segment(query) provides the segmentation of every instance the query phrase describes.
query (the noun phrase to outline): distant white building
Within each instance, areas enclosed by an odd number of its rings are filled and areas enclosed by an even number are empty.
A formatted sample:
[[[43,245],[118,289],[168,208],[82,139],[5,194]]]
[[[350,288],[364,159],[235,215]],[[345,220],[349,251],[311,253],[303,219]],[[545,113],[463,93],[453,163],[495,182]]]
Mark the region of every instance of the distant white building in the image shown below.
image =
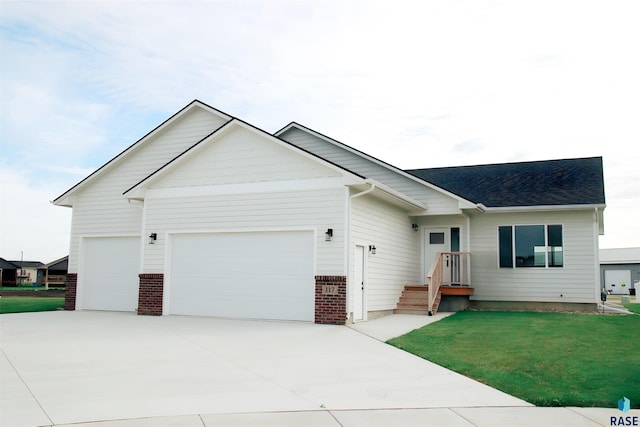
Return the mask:
[[[636,295],[636,289],[640,288],[640,247],[633,247],[631,248],[623,248],[601,249],[599,252],[601,276],[601,281],[603,288],[611,294],[632,295]]]

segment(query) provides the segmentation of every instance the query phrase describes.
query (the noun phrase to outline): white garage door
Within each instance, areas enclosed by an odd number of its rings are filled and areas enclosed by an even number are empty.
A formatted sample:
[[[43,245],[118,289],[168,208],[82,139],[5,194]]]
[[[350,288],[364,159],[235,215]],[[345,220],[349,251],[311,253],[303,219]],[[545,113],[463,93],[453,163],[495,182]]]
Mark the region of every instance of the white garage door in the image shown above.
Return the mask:
[[[84,238],[82,248],[82,262],[78,277],[79,281],[78,295],[81,309],[124,311],[135,311],[138,305],[140,239],[136,237],[102,237],[100,238]]]
[[[173,314],[312,321],[314,317],[314,254],[313,233],[308,231],[283,232],[219,233],[181,234],[172,236],[169,300],[169,311]]]

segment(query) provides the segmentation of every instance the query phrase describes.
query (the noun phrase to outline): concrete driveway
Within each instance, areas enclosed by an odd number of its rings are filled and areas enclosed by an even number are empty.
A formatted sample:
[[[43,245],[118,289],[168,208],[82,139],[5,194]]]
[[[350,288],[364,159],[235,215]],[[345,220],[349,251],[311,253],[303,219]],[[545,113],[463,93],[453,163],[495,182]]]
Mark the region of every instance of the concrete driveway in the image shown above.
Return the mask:
[[[96,425],[173,425],[177,426],[244,425],[366,425],[373,409],[377,420],[390,419],[394,425],[405,416],[423,426],[426,419],[441,425],[471,425],[459,411],[500,407],[538,409],[525,402],[385,344],[358,331],[345,327],[289,322],[234,320],[178,316],[150,317],[126,313],[98,312],[48,312],[1,315],[0,382],[0,426],[60,425],[108,420],[131,420]],[[458,414],[446,408],[459,408]]]

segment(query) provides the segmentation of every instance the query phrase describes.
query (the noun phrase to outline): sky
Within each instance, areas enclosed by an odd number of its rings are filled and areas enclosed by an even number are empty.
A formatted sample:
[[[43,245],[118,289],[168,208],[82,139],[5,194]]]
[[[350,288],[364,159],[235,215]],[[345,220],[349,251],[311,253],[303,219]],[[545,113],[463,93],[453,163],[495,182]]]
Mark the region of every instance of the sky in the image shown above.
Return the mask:
[[[600,237],[600,248],[640,247],[640,1],[576,1],[398,0],[162,1],[0,1],[0,257],[48,262],[68,254],[71,210],[49,203],[195,98],[271,133],[295,121],[403,169],[603,156],[606,193],[605,235]]]

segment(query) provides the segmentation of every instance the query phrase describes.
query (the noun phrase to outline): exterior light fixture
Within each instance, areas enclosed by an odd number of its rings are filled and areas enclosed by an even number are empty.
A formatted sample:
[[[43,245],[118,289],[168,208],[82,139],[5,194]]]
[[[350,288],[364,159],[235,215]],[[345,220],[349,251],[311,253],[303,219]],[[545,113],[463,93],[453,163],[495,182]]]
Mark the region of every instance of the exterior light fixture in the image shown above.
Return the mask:
[[[154,244],[157,239],[157,233],[151,233],[149,236],[149,244]]]
[[[331,241],[333,236],[333,230],[334,229],[330,228],[325,232],[325,241]]]
[[[412,227],[413,231],[417,232],[419,228],[418,224],[414,223],[413,222]]]
[[[373,255],[377,254],[376,253],[376,249],[375,245],[369,245],[369,252]]]

